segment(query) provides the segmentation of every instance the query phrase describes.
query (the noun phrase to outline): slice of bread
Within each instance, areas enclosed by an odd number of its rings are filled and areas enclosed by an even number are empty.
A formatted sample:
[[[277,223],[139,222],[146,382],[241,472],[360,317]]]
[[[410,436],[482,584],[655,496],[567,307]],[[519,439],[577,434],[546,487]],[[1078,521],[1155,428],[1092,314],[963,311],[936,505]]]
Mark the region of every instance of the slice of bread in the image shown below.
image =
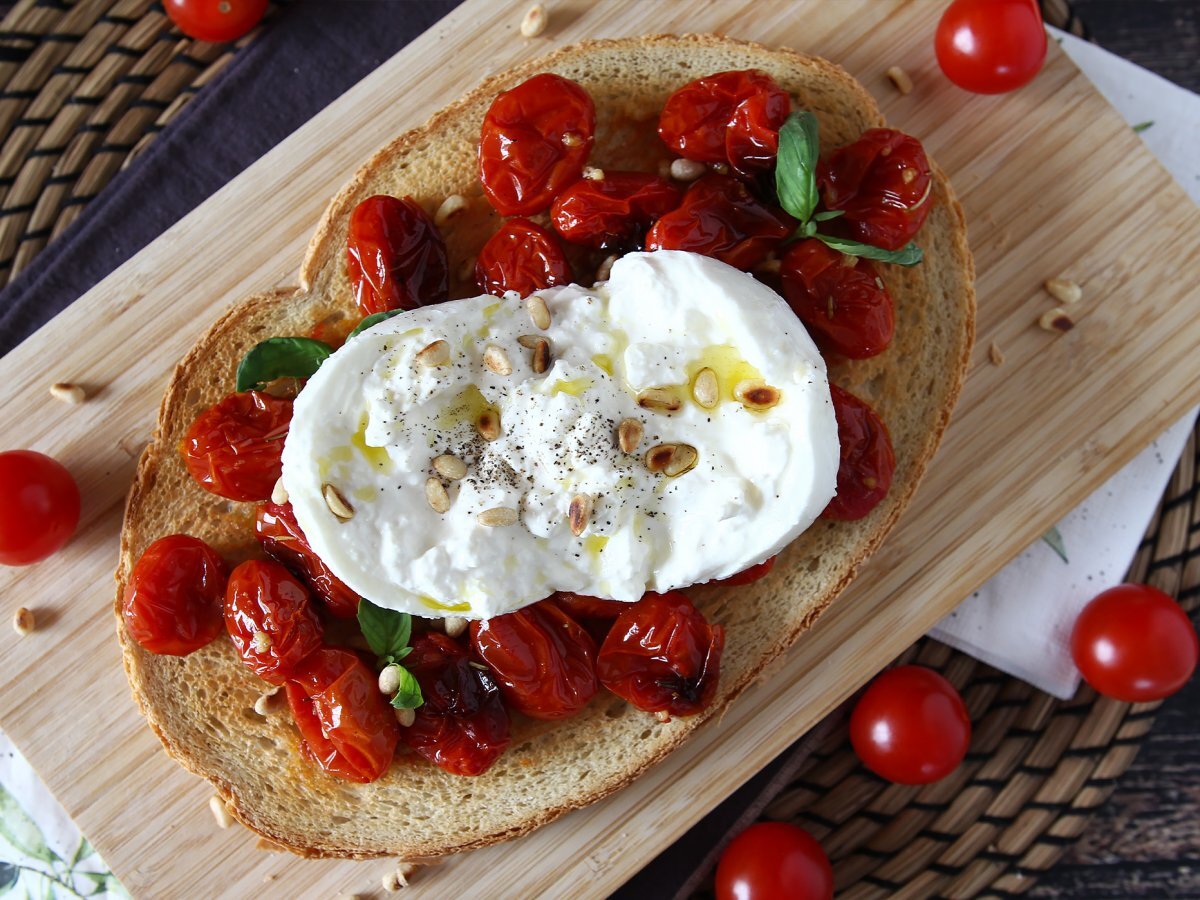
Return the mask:
[[[468,198],[468,211],[444,226],[452,269],[452,296],[475,294],[468,269],[477,251],[500,221],[483,200],[475,166],[480,122],[494,95],[541,71],[557,72],[582,84],[594,97],[599,118],[593,166],[654,171],[669,155],[654,133],[657,115],[669,93],[691,79],[723,70],[757,68],[769,73],[820,121],[823,149],[835,147],[884,122],[869,94],[843,70],[822,59],[723,38],[693,35],[585,42],[499,74],[378,153],[331,202],[300,268],[301,289],[258,294],[226,313],[180,362],[163,400],[156,437],[142,458],[128,501],[118,571],[118,627],[128,677],[143,713],[173,758],[213,783],[246,826],[304,856],[428,857],[490,844],[525,832],[625,786],[723,708],[817,619],[882,539],[910,498],[941,437],[962,384],[973,338],[973,264],[967,247],[963,214],[943,174],[934,165],[933,210],[917,241],[925,250],[925,263],[911,269],[880,267],[897,306],[896,340],[888,351],[870,360],[834,365],[831,378],[872,403],[889,427],[898,460],[890,496],[866,518],[856,522],[819,521],[786,551],[770,576],[748,587],[696,591],[702,609],[727,629],[719,695],[705,714],[663,723],[604,692],[580,715],[557,724],[515,720],[513,743],[491,770],[476,778],[456,777],[403,752],[382,780],[363,786],[333,778],[300,756],[298,735],[285,704],[264,718],[253,707],[267,686],[240,663],[229,641],[221,639],[183,659],[143,651],[120,625],[120,598],[133,563],[152,540],[172,532],[186,532],[208,541],[232,563],[260,554],[253,535],[253,505],[222,501],[190,481],[177,450],[180,439],[198,413],[234,389],[236,363],[251,346],[270,335],[308,335],[316,326],[343,331],[357,319],[344,268],[348,213],[358,201],[374,193],[412,196],[431,213],[452,193]],[[577,272],[586,283],[596,260],[576,255]]]

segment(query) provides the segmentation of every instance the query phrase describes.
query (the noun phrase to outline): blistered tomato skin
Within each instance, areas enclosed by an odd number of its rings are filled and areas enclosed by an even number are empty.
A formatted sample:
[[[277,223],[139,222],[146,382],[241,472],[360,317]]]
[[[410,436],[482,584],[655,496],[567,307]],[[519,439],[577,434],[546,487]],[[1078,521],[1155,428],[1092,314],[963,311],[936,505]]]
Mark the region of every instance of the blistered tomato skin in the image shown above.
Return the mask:
[[[550,599],[556,603],[569,615],[576,620],[587,619],[615,620],[618,615],[629,607],[629,603],[568,592],[556,592]]]
[[[0,564],[10,566],[28,565],[46,558],[66,544],[76,528],[80,513],[80,494],[74,478],[64,466],[49,456],[30,450],[13,450],[0,453]]]
[[[190,475],[204,489],[224,498],[239,501],[254,501],[267,499],[282,472],[281,456],[292,415],[292,402],[256,390],[231,394],[201,414],[192,424],[181,443],[181,452]]]
[[[862,359],[877,355],[889,346],[894,334],[894,311],[892,298],[871,263],[863,258],[848,257],[816,239],[808,239],[792,245],[780,261],[783,293],[789,305],[804,324],[822,350],[835,352],[852,359]]]
[[[656,219],[679,206],[682,196],[678,188],[661,178],[643,172],[607,172],[601,180],[581,179],[564,190],[557,198],[552,207],[551,220],[558,233],[567,241],[597,249],[638,250],[644,245],[645,232]]]
[[[680,206],[657,221],[646,236],[646,250],[684,250],[712,257],[743,270],[749,270],[763,261],[793,230],[792,220],[780,209],[764,205],[753,196],[742,182],[731,176],[711,174],[700,178],[689,188]]]
[[[557,75],[543,72],[496,97],[484,118],[479,149],[480,178],[486,198],[498,212],[506,216],[526,216],[545,211],[559,192],[580,177],[594,140],[595,110],[593,102],[585,90],[576,83]]]
[[[286,687],[288,701],[303,739],[302,750],[328,773],[354,782],[367,783],[376,780],[388,769],[393,757],[400,730],[393,711],[378,688],[377,678],[355,654],[347,650],[322,648],[309,655],[300,665]]]
[[[697,714],[709,706],[716,693],[719,677],[719,665],[724,643],[724,631],[721,625],[711,625],[683,593],[669,592],[664,594],[648,594],[619,615],[597,657],[597,673],[603,686],[643,711],[680,716]]]
[[[725,137],[726,155],[732,168],[744,177],[753,177],[773,171],[778,148],[778,132],[790,112],[790,97],[781,90],[760,92],[746,99],[735,110]]]
[[[682,157],[706,163],[731,163],[740,171],[742,167],[757,168],[756,158],[765,154],[769,140],[763,132],[774,130],[776,134],[788,114],[790,103],[788,96],[770,76],[755,70],[723,72],[697,79],[676,90],[668,99],[660,115],[658,133],[667,146]],[[728,146],[732,148],[735,158],[730,158]]]
[[[513,708],[533,718],[552,720],[572,716],[586,705],[599,688],[595,670],[596,645],[583,627],[552,602],[544,601],[511,613],[470,624],[472,650],[492,671],[508,704]]]
[[[207,645],[224,631],[223,603],[229,570],[221,556],[203,541],[187,535],[177,534],[163,537],[150,544],[133,567],[123,596],[122,615],[127,631],[134,640],[149,652],[164,655],[184,656]]]
[[[510,742],[510,721],[499,688],[490,673],[471,666],[467,650],[444,634],[429,632],[413,640],[411,653],[402,663],[418,680],[425,702],[416,709],[414,723],[401,731],[401,738],[405,744],[425,759],[456,775],[478,775],[490,768]]]
[[[913,238],[923,225],[932,207],[930,166],[922,146],[916,138],[891,129],[869,129],[854,142],[836,150],[818,166],[818,182],[827,210],[843,210],[844,215],[827,223],[829,227],[857,241],[890,250],[899,250]]]
[[[480,292],[501,296],[507,291],[515,291],[523,297],[537,290],[572,281],[571,269],[556,235],[527,219],[517,218],[506,221],[481,249],[476,259],[475,278]]]
[[[256,536],[264,551],[271,557],[297,574],[323,603],[326,610],[337,619],[353,619],[357,616],[359,596],[336,577],[312,549],[296,519],[290,503],[280,505],[268,502],[259,506],[256,512],[255,527]]]
[[[448,296],[449,273],[445,241],[431,219],[413,199],[376,195],[361,201],[350,215],[347,249],[347,272],[359,311],[364,316],[396,309],[411,309],[444,301]]]
[[[862,400],[831,383],[830,387],[838,429],[840,456],[836,495],[822,513],[822,518],[838,520],[858,520],[869,514],[887,494],[891,484],[895,466],[895,457],[887,428],[874,410]]]
[[[224,614],[227,631],[243,662],[260,677],[273,684],[283,685],[302,661],[321,646],[323,629],[312,607],[309,593],[305,586],[280,564],[268,561],[251,560],[239,564],[230,575],[226,589]]]

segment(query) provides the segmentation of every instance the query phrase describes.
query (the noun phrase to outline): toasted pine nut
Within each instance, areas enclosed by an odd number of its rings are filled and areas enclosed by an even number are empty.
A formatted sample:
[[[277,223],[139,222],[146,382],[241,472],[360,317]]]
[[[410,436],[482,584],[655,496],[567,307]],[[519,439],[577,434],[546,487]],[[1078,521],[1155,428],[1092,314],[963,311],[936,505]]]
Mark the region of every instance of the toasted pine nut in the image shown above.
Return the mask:
[[[1044,313],[1039,319],[1039,323],[1040,327],[1048,331],[1062,333],[1069,331],[1074,327],[1074,322],[1068,314],[1060,306]]]
[[[516,524],[520,518],[517,510],[509,507],[496,507],[480,512],[476,517],[479,524],[488,527],[504,527]]]
[[[34,613],[26,607],[19,607],[14,615],[13,622],[13,628],[18,635],[23,637],[35,630],[36,624]]]
[[[448,637],[455,638],[459,636],[465,632],[469,623],[467,619],[460,617],[446,617],[442,620],[443,628]]]
[[[706,172],[705,164],[694,160],[680,158],[672,161],[670,165],[670,174],[672,178],[681,181],[694,181]]]
[[[532,369],[535,374],[541,374],[547,371],[550,365],[550,346],[549,341],[544,338],[538,338],[533,350],[531,358],[531,365]]]
[[[54,399],[73,405],[78,405],[84,402],[86,398],[86,391],[80,386],[73,383],[60,382],[50,385],[49,392]]]
[[[988,354],[990,362],[996,366],[1000,366],[1004,363],[1005,358],[997,342],[992,341],[989,347]]]
[[[520,28],[523,37],[532,38],[541,34],[547,26],[548,18],[544,6],[539,3],[530,7],[523,18]]]
[[[910,94],[913,88],[912,80],[905,70],[898,66],[892,66],[886,70],[886,75],[892,82],[896,88],[902,95],[906,95]]]
[[[1082,297],[1082,289],[1076,282],[1070,279],[1060,277],[1048,279],[1044,284],[1046,291],[1061,303],[1070,304],[1078,302]]]
[[[623,453],[631,454],[638,448],[643,436],[643,425],[637,418],[625,418],[618,425],[618,443]]]
[[[450,499],[445,487],[439,479],[431,476],[427,478],[424,487],[425,496],[429,505],[436,513],[443,514],[449,511],[451,504]]]
[[[541,330],[546,330],[550,327],[551,321],[551,316],[545,301],[542,297],[535,294],[528,297],[525,302],[527,311],[534,325]]]
[[[491,410],[485,410],[479,417],[476,423],[477,432],[487,441],[494,441],[501,435],[501,424],[499,414]]]
[[[638,393],[637,398],[638,405],[644,408],[658,411],[675,412],[682,408],[682,402],[674,392],[661,388],[648,388]]]
[[[467,473],[467,464],[453,455],[443,454],[434,458],[432,462],[433,469],[442,477],[448,480],[454,481],[462,479]]]
[[[733,393],[735,398],[747,408],[758,411],[766,410],[777,405],[781,399],[781,393],[778,388],[766,384],[760,380],[751,379],[740,382],[735,386]]]
[[[415,720],[415,710],[408,708],[395,708],[394,713],[397,721],[401,727],[411,727]]]
[[[219,828],[226,829],[230,827],[235,821],[229,812],[224,800],[220,796],[214,795],[209,799],[209,807]]]
[[[698,461],[698,453],[692,445],[668,443],[655,446],[646,452],[645,461],[648,469],[653,472],[661,472],[669,477],[676,477],[685,473],[695,467]]]
[[[354,514],[353,508],[332,484],[327,483],[322,485],[322,495],[329,510],[336,517],[344,521],[352,518]]]
[[[617,258],[615,255],[610,255],[600,262],[596,272],[595,281],[607,281],[610,277],[612,267]]]
[[[535,349],[539,341],[546,340],[542,336],[530,334],[518,336],[517,341],[521,346],[527,349]]]
[[[489,345],[485,350],[483,356],[483,362],[488,369],[494,373],[503,376],[511,375],[512,371],[512,365],[506,352],[501,348],[495,345]]]
[[[288,504],[289,496],[280,476],[273,487],[271,495],[271,502],[277,505],[283,505]]]
[[[271,635],[267,632],[263,631],[255,631],[251,639],[251,645],[254,652],[261,654],[265,653],[271,649],[272,643]]]
[[[666,710],[658,710],[655,714],[656,719],[660,722],[665,724],[671,721],[670,713]]]
[[[693,396],[697,403],[704,409],[712,409],[717,405],[719,398],[719,384],[715,372],[707,367],[700,370],[693,385]]]
[[[570,500],[568,515],[570,530],[574,536],[580,536],[586,529],[591,517],[593,506],[593,498],[586,494],[578,494]]]
[[[392,664],[384,667],[381,671],[378,678],[378,687],[380,692],[388,697],[393,696],[397,692],[400,682],[400,670],[398,665]]]
[[[447,196],[439,207],[435,214],[434,221],[437,226],[443,226],[466,209],[467,203],[464,197],[459,194],[452,194]]]
[[[417,353],[416,358],[417,365],[424,368],[440,367],[448,364],[450,360],[450,351],[449,344],[444,340],[439,339],[430,343]]]
[[[603,169],[591,166],[585,166],[582,171],[582,178],[587,180],[596,181],[602,181],[605,177],[605,173]]]

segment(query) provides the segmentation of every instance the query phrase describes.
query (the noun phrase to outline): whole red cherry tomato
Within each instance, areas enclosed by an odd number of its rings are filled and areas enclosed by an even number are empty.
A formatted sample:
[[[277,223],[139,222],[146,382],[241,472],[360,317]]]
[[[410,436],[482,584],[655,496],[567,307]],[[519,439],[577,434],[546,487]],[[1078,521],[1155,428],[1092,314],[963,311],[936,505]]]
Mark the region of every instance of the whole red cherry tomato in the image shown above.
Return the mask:
[[[1041,69],[1047,51],[1047,38],[1037,0],[956,0],[945,9],[936,31],[935,48],[939,65],[950,80],[964,89],[978,93],[993,94],[1014,90],[1031,81]]]
[[[603,686],[644,711],[683,716],[699,713],[713,701],[718,685],[720,659],[724,643],[724,629],[719,625],[711,625],[684,594],[676,591],[662,594],[649,593],[618,616],[597,657],[596,671]]]
[[[887,494],[891,484],[895,466],[895,458],[887,428],[874,410],[863,401],[832,383],[830,387],[838,429],[840,455],[836,494],[822,513],[823,518],[839,520],[854,520],[864,518]]]
[[[832,900],[834,889],[833,871],[828,857],[818,842],[806,830],[784,822],[759,822],[751,826],[734,838],[722,854],[716,871],[715,890],[717,900]]]
[[[640,249],[644,242],[645,232],[656,219],[677,207],[682,199],[679,189],[662,178],[642,172],[607,172],[601,180],[581,179],[565,189],[553,203],[551,217],[554,227],[563,238],[571,242],[600,249]]]
[[[671,150],[686,158],[709,163],[728,162],[740,171],[742,166],[757,167],[759,158],[765,155],[769,138],[764,133],[774,131],[777,146],[777,131],[786,118],[790,107],[790,98],[768,74],[754,70],[723,72],[701,78],[679,88],[668,98],[660,115],[658,133]],[[728,154],[731,146],[734,156]]]
[[[163,5],[165,12],[183,33],[197,40],[218,43],[233,41],[247,33],[264,17],[269,0],[164,0]]]
[[[850,735],[853,748],[865,766],[885,779],[902,784],[927,784],[945,777],[955,770],[965,756],[970,742],[971,724],[965,705],[953,685],[938,673],[923,666],[907,665],[885,671],[872,682],[853,708],[850,721]]]
[[[476,283],[481,292],[501,296],[508,290],[515,291],[524,297],[539,289],[572,282],[572,273],[557,237],[550,231],[524,218],[507,220],[481,249],[477,257],[475,271]]]
[[[792,245],[781,260],[783,293],[789,304],[822,349],[832,351],[853,359],[862,359],[878,354],[888,347],[894,334],[894,314],[892,298],[872,264],[867,259],[848,256],[832,249],[818,239],[807,239]]]
[[[595,111],[593,101],[584,89],[574,82],[554,74],[542,73],[495,97],[484,119],[479,150],[480,177],[485,195],[494,208],[504,216],[531,215],[546,210],[559,191],[579,178],[594,141]]]
[[[32,450],[12,450],[0,453],[0,564],[11,566],[26,565],[40,561],[60,549],[74,533],[80,515],[80,495],[76,483],[68,470],[53,458]]]
[[[322,647],[309,655],[296,669],[286,687],[289,704],[303,739],[302,749],[328,773],[364,784],[378,779],[389,768],[399,736],[399,727],[392,709],[378,688],[377,678],[352,651]]]
[[[122,614],[128,632],[144,649],[156,654],[184,656],[210,643],[225,629],[222,607],[229,570],[221,556],[202,540],[184,534],[175,534],[158,539],[149,545],[133,567],[123,597]]]
[[[302,660],[321,646],[323,629],[312,607],[308,589],[285,568],[276,562],[250,560],[240,564],[230,574],[225,593],[225,624],[232,641],[245,664],[260,677],[273,684],[283,685]]]
[[[432,220],[418,204],[408,197],[400,198],[377,194],[362,201],[352,211],[349,222],[347,250],[347,271],[359,310],[363,316],[395,309],[410,309],[447,300],[449,273],[445,241]]]
[[[679,207],[660,218],[646,236],[646,250],[685,250],[713,257],[743,270],[749,270],[764,260],[792,231],[791,219],[780,209],[767,206],[754,198],[744,184],[732,176],[709,174],[692,183]]]
[[[401,730],[404,743],[424,758],[453,774],[478,775],[489,769],[510,742],[509,718],[498,687],[490,673],[471,666],[466,649],[444,634],[429,632],[413,640],[412,652],[402,663],[418,680],[425,703],[416,709],[414,724]]]
[[[508,704],[513,708],[533,718],[552,720],[573,715],[587,704],[599,687],[595,671],[596,645],[583,627],[552,602],[544,601],[489,620],[470,622],[471,648],[493,673]]]
[[[917,139],[892,129],[869,129],[856,141],[835,151],[818,166],[818,179],[827,209],[844,211],[844,215],[827,224],[855,240],[889,250],[898,250],[905,246],[923,225],[931,209],[931,186],[930,167],[922,146]]]
[[[740,586],[750,584],[768,575],[773,568],[778,556],[773,556],[762,562],[737,573],[711,583],[728,586]]]
[[[1101,593],[1086,606],[1075,623],[1071,636],[1072,658],[1085,679],[1100,694],[1127,702],[1145,702],[1164,699],[1177,691],[1189,680],[1196,669],[1200,646],[1196,631],[1187,614],[1170,595],[1148,585],[1122,584]]]
[[[282,471],[281,454],[292,416],[292,401],[254,390],[230,394],[196,418],[180,444],[186,466],[193,479],[206,490],[231,500],[254,501],[268,498]]]
[[[297,522],[290,503],[280,505],[269,501],[257,508],[255,522],[256,537],[267,554],[296,573],[324,603],[326,609],[336,618],[351,619],[356,617],[360,597],[335,575],[315,553]]]

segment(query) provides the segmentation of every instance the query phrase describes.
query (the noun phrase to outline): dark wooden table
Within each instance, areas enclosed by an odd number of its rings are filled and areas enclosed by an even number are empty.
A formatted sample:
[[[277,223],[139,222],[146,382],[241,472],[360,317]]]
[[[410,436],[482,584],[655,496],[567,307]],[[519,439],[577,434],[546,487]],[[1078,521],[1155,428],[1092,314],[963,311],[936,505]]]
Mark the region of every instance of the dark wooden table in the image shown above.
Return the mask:
[[[1109,802],[1099,812],[1078,844],[1026,896],[1048,898],[1200,897],[1200,678],[1195,678],[1188,687],[1165,704],[1135,763],[1123,776]],[[1200,0],[1071,0],[1074,8],[1088,27],[1096,43],[1191,90],[1200,93]]]

